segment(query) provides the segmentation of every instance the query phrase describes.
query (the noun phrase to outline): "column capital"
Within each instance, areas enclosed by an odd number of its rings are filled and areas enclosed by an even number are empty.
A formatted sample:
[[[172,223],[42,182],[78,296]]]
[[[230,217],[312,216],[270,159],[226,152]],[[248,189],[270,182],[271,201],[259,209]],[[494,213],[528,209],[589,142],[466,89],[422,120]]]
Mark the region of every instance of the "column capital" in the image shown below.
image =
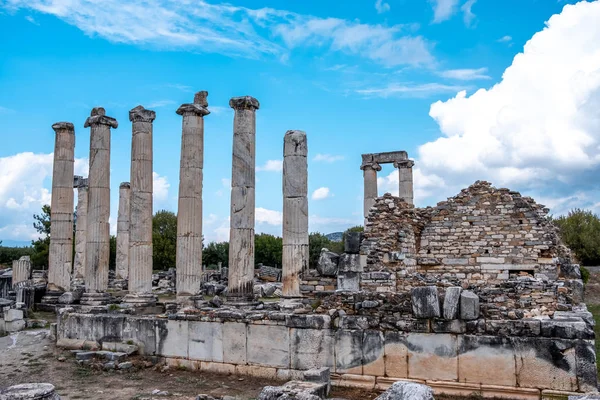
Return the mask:
[[[188,104],[183,104],[177,109],[176,113],[179,115],[187,115],[191,114],[203,117],[210,114],[210,111],[205,107],[201,105],[193,103],[186,103]]]
[[[52,125],[52,129],[56,132],[58,132],[60,130],[65,130],[70,131],[74,133],[74,124],[70,122],[57,122]]]
[[[121,189],[130,189],[130,182],[122,182],[119,187]]]
[[[374,161],[368,162],[363,161],[363,162],[360,167],[360,169],[364,171],[364,170],[369,168],[374,170],[377,171],[381,171],[382,168],[380,164]]]
[[[140,105],[137,106],[129,111],[129,120],[132,122],[147,122],[151,123],[155,120],[156,116],[155,111],[149,110]]]
[[[395,161],[393,164],[395,168],[411,168],[414,166],[415,162],[412,160],[398,160],[400,161]]]
[[[234,97],[230,99],[229,103],[230,107],[236,110],[244,110],[246,109],[251,110],[255,110],[259,109],[260,105],[258,100],[250,96],[244,96],[240,97]]]
[[[94,107],[91,112],[90,116],[85,120],[84,129],[93,125],[107,125],[114,129],[118,127],[118,123],[116,119],[105,115],[105,109],[102,107]]]

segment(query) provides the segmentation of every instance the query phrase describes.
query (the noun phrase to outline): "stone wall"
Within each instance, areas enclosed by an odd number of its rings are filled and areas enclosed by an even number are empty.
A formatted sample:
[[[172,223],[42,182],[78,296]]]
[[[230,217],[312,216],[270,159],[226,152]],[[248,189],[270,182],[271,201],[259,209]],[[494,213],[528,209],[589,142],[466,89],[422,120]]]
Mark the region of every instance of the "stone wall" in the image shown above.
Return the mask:
[[[515,320],[504,326],[489,324],[465,324],[463,331],[455,331],[429,320],[418,321],[397,319],[386,324],[365,315],[345,315],[342,311],[321,315],[301,315],[272,311],[221,309],[188,315],[182,314],[172,315],[168,318],[130,316],[114,314],[76,314],[64,309],[59,317],[57,333],[58,345],[69,347],[95,346],[103,341],[134,341],[143,353],[165,357],[169,364],[194,369],[284,379],[298,378],[303,370],[326,366],[332,369],[333,383],[338,385],[385,389],[395,381],[405,379],[427,383],[439,393],[467,395],[473,393],[502,396],[509,398],[538,398],[545,394],[592,391],[597,386],[593,334],[589,329],[545,329],[543,321],[534,321],[516,331]]]

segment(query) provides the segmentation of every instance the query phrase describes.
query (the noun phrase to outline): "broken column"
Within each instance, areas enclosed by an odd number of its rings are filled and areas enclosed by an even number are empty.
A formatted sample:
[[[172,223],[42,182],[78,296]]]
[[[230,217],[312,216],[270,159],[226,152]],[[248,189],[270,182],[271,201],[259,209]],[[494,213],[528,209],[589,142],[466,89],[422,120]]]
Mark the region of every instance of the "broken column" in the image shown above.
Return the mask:
[[[300,274],[308,269],[308,203],[307,194],[308,190],[307,179],[307,140],[305,132],[290,130],[284,136],[283,182],[283,242],[282,265],[283,297],[300,297]]]
[[[207,98],[208,94],[205,90],[195,94],[193,103],[180,105],[176,114],[183,116],[182,129],[182,136],[178,211],[177,222],[176,277],[176,286],[178,299],[183,300],[199,293],[200,289],[202,272],[202,194],[203,172],[204,130],[204,121],[203,117],[209,114]]]
[[[131,191],[129,182],[124,182],[120,184],[119,191],[119,204],[117,220],[116,256],[115,277],[116,279],[121,280],[128,279],[129,263],[129,251],[130,207],[130,197]]]
[[[88,197],[88,178],[76,177],[74,185],[77,189],[78,198],[76,212],[75,245],[75,252],[72,278],[72,284],[76,283],[79,285],[84,284],[85,272],[85,264],[87,221]]]
[[[378,196],[377,177],[377,172],[381,171],[382,167],[376,162],[372,160],[372,155],[363,155],[363,161],[360,169],[363,170],[364,184],[364,218],[366,219],[368,215],[370,208],[375,204],[375,200]],[[365,156],[371,156],[371,159],[365,159]]]
[[[234,122],[232,176],[229,254],[228,291],[227,297],[230,302],[244,302],[253,300],[254,259],[255,190],[255,155],[256,111],[259,107],[259,101],[250,96],[232,98],[228,104],[235,110]]]
[[[51,126],[56,133],[52,185],[50,243],[49,251],[48,288],[44,303],[55,303],[49,298],[56,297],[61,293],[70,290],[70,283],[72,266],[73,246],[73,208],[74,154],[75,140],[74,125],[69,122],[59,122]]]
[[[30,279],[31,275],[31,267],[30,256],[22,256],[17,260],[13,260],[12,265],[12,281],[13,289],[19,282],[24,282]]]
[[[136,305],[154,305],[157,299],[152,293],[152,276],[153,258],[152,251],[153,183],[153,123],[156,113],[141,106],[138,106],[129,111],[129,118],[132,123],[132,137],[130,197],[129,234],[129,261],[128,286],[129,294],[124,298],[124,302]]]
[[[394,167],[399,169],[399,197],[412,206],[414,204],[413,199],[413,177],[412,168],[414,165],[414,161],[410,160],[403,160],[394,162]]]
[[[106,304],[110,299],[110,295],[104,292],[108,286],[108,279],[110,248],[110,228],[109,224],[110,208],[110,144],[111,128],[117,128],[118,124],[115,118],[105,116],[105,109],[101,107],[94,107],[84,125],[85,128],[90,127],[90,150],[88,184],[88,216],[86,240],[86,256],[85,277],[86,291],[81,300],[81,304],[94,305]]]

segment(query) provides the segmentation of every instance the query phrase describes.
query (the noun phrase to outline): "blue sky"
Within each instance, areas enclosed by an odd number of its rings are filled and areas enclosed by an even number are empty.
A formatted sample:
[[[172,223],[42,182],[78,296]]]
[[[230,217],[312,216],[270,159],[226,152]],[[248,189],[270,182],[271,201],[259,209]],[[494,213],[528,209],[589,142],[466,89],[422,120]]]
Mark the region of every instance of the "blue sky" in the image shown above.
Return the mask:
[[[561,213],[575,206],[597,209],[597,188],[600,94],[600,3],[546,0],[390,0],[332,1],[201,1],[131,0],[124,6],[121,1],[63,0],[0,0],[0,186],[0,241],[26,241],[34,237],[31,215],[49,202],[54,134],[50,126],[56,121],[72,121],[76,128],[76,172],[86,175],[90,131],[82,126],[92,107],[102,106],[120,122],[112,137],[111,174],[111,220],[115,226],[119,183],[129,180],[131,133],[128,111],[139,104],[156,111],[154,134],[155,208],[176,211],[182,119],[174,112],[180,104],[192,101],[194,92],[207,89],[210,113],[205,119],[204,230],[207,240],[225,240],[228,236],[233,111],[227,105],[232,96],[252,95],[262,103],[257,115],[257,231],[281,234],[281,169],[283,135],[289,128],[307,131],[309,147],[310,230],[325,232],[338,231],[362,222],[362,174],[359,169],[361,153],[406,150],[415,161],[416,204],[422,206],[435,204],[481,178],[522,191]],[[389,165],[380,172],[380,193],[397,191],[397,176]]]

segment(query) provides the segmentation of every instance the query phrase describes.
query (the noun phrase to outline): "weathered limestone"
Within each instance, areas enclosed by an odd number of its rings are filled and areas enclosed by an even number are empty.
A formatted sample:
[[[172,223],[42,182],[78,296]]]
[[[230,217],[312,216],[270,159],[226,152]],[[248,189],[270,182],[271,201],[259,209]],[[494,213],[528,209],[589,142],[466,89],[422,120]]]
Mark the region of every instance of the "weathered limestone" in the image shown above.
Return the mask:
[[[76,215],[75,242],[75,250],[73,274],[73,278],[77,280],[81,280],[85,278],[86,250],[87,219],[88,205],[88,179],[82,179],[77,180],[76,184],[78,196]]]
[[[414,165],[414,161],[411,160],[395,161],[394,163],[394,167],[399,169],[399,197],[411,205],[415,204],[414,203],[413,184],[413,177],[412,168]]]
[[[209,114],[207,98],[208,94],[205,90],[196,93],[192,104],[182,104],[176,112],[183,117],[182,130],[182,138],[177,229],[176,279],[177,297],[183,298],[198,294],[200,289],[202,269],[202,192],[203,170],[204,134],[204,121],[203,117]]]
[[[31,264],[29,256],[22,256],[17,260],[13,260],[12,265],[12,282],[13,288],[19,283],[29,280],[31,275]]]
[[[153,172],[153,122],[156,115],[154,111],[146,110],[143,106],[138,106],[129,111],[129,118],[132,123],[131,183],[131,198],[129,208],[130,217],[129,232],[129,276],[128,287],[129,293],[123,301],[130,303],[154,304],[156,300],[155,296],[151,294],[152,288],[152,267],[153,263],[152,254]]]
[[[259,101],[249,96],[231,98],[229,105],[235,110],[234,123],[231,202],[229,255],[228,288],[228,300],[235,302],[245,302],[253,299],[254,258],[255,191],[255,149],[256,117],[255,112],[259,107]]]
[[[108,283],[110,226],[109,228],[110,205],[110,129],[119,127],[116,119],[105,115],[105,109],[101,107],[94,107],[83,127],[90,127],[90,152],[88,186],[88,218],[86,240],[86,261],[85,274],[86,292],[80,301],[84,304],[101,304],[107,302],[109,295],[102,293],[107,289]]]
[[[364,161],[360,168],[363,170],[364,184],[364,217],[367,218],[369,210],[375,204],[375,200],[378,196],[377,179],[377,172],[381,171],[382,167],[378,163],[374,162],[370,162],[366,163]]]
[[[73,228],[73,192],[75,135],[73,124],[68,122],[55,123],[52,127],[56,134],[52,184],[51,217],[51,227],[48,276],[48,292],[63,292],[69,290],[72,264]]]
[[[124,182],[120,184],[119,191],[119,205],[117,221],[116,255],[116,279],[128,279],[129,265],[129,252],[130,220],[130,204],[131,190],[129,182]]]
[[[283,208],[283,242],[282,265],[283,297],[300,297],[300,274],[308,269],[308,260],[309,256],[308,245],[308,215],[307,140],[305,132],[291,130],[285,133],[284,142],[283,181],[283,193],[284,197]]]

